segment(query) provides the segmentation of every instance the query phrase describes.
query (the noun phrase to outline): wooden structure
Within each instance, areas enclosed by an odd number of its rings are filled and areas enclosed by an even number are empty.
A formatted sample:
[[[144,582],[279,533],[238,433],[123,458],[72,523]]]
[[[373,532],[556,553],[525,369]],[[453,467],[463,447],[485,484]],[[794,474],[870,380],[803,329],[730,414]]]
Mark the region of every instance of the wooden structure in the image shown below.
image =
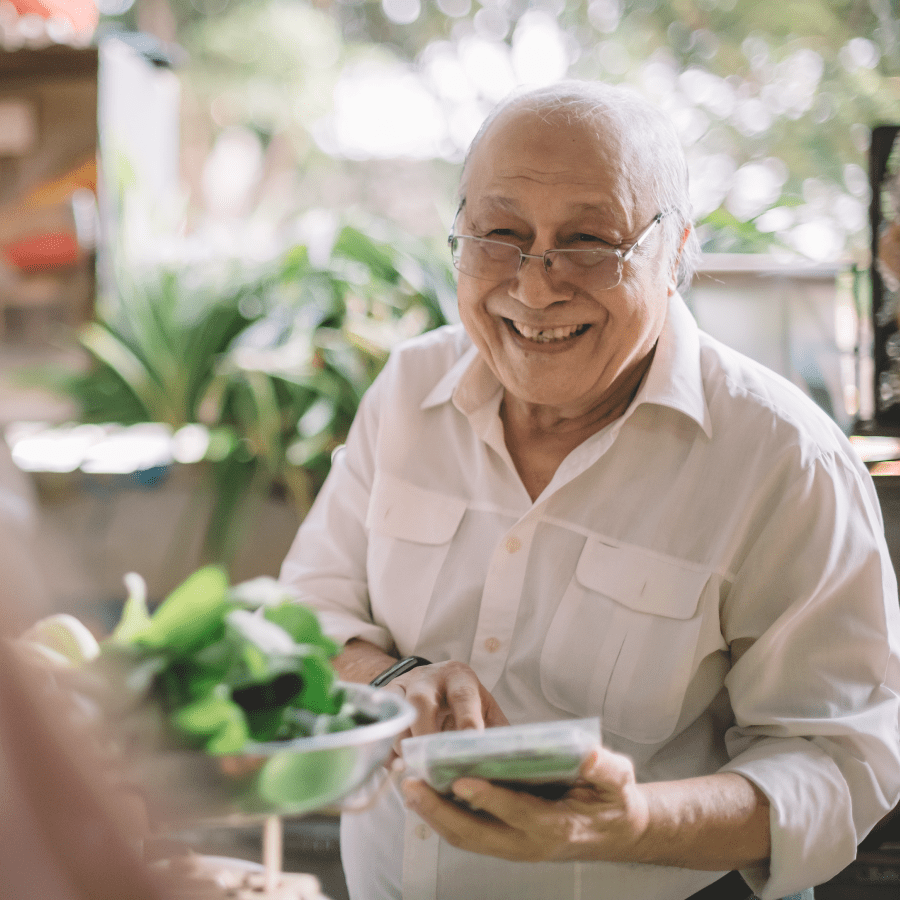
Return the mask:
[[[95,290],[95,249],[97,241],[98,97],[99,56],[97,47],[54,46],[0,53],[0,340],[7,342],[39,342],[48,339],[55,325],[76,326],[92,316]]]

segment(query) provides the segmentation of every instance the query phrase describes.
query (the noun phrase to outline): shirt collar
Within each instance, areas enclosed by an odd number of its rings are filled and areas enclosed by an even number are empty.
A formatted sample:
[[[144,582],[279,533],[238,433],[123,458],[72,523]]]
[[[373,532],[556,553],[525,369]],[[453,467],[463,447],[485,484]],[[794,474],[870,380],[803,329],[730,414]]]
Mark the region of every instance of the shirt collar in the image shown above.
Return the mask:
[[[697,422],[707,436],[711,437],[712,425],[704,389],[701,369],[699,328],[681,296],[676,293],[670,298],[665,321],[650,368],[635,398],[632,409],[643,403],[659,404],[678,410]]]
[[[637,394],[631,410],[644,403],[662,405],[678,410],[697,422],[707,436],[711,436],[711,421],[704,393],[700,362],[699,331],[696,323],[680,295],[676,294],[670,298],[666,318],[650,368]],[[501,389],[497,380],[473,344],[463,354],[431,391],[422,403],[423,410],[451,401],[462,412],[468,415],[493,400]]]
[[[427,409],[453,400],[454,404],[463,412],[468,414],[484,404],[497,394],[500,389],[499,383],[482,358],[474,345],[470,346],[446,373],[423,401],[422,408]]]

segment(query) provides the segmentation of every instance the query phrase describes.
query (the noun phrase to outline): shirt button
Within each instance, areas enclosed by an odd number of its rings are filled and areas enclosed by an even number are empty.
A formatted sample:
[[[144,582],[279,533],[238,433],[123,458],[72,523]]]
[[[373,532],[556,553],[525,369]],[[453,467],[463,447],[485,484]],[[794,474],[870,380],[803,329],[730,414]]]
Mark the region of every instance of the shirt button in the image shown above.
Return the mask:
[[[509,554],[513,554],[517,552],[521,549],[522,543],[520,539],[516,536],[510,536],[505,543],[505,548]]]
[[[491,637],[486,639],[484,643],[484,647],[488,652],[493,653],[499,649],[501,644],[500,640],[495,637]]]
[[[432,833],[431,828],[427,825],[423,823],[416,826],[415,833],[418,838],[422,840],[426,840],[430,837]]]

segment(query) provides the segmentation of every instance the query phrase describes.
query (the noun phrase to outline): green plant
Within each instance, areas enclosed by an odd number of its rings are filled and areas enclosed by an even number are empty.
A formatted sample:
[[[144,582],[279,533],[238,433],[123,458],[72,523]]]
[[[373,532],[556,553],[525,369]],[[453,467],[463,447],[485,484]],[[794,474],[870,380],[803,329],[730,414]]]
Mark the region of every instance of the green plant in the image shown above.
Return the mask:
[[[363,721],[348,706],[330,661],[339,647],[322,633],[317,617],[311,610],[294,602],[272,578],[258,578],[230,588],[227,573],[214,565],[195,571],[150,614],[142,581],[132,575],[122,617],[113,634],[101,643],[92,668],[114,682],[120,700],[131,691],[137,704],[153,700],[165,718],[164,735],[175,746],[196,746],[213,753],[240,753],[249,741],[280,740],[349,728]]]
[[[275,489],[287,492],[303,513],[328,470],[332,451],[344,441],[362,395],[377,375],[395,343],[445,323],[454,295],[450,269],[428,251],[396,235],[375,236],[349,224],[339,230],[325,259],[314,259],[306,246],[296,245],[258,272],[223,264],[212,273],[188,267],[119,280],[117,297],[84,330],[79,338],[92,363],[85,372],[43,371],[41,380],[77,402],[81,421],[110,423],[164,422],[174,429],[194,423],[207,427],[210,438],[207,452],[214,502],[205,538],[205,559],[227,565],[236,550],[244,524],[253,517],[253,506]]]

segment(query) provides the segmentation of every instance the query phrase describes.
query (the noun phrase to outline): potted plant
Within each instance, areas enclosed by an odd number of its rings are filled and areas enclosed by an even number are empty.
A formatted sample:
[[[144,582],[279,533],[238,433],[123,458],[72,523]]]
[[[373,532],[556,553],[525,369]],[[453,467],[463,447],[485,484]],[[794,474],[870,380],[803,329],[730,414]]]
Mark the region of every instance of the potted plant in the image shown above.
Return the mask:
[[[290,499],[302,516],[327,472],[332,451],[343,442],[361,397],[381,369],[394,343],[445,323],[454,298],[451,270],[428,250],[394,234],[377,237],[349,223],[338,230],[327,255],[314,259],[306,245],[295,245],[261,269],[222,263],[212,272],[192,265],[117,278],[117,295],[103,306],[78,337],[90,360],[84,371],[43,369],[39,381],[75,401],[81,422],[131,424],[161,422],[176,432],[186,426],[202,426],[208,438],[205,456],[206,479],[196,490],[212,492],[212,507],[205,526],[203,561],[229,565],[256,504],[274,491]]]

